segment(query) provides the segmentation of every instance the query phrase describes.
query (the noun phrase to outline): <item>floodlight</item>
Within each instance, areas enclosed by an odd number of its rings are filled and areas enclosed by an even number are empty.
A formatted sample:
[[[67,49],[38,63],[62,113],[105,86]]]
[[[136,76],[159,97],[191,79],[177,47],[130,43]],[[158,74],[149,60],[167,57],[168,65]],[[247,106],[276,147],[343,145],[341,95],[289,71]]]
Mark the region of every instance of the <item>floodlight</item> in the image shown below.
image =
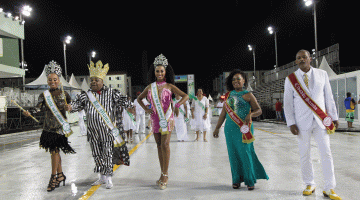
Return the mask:
[[[71,36],[67,36],[65,40],[66,43],[69,44],[72,38]]]
[[[10,12],[6,14],[6,17],[10,18],[12,15]]]
[[[313,4],[313,0],[304,0],[306,6],[309,6]]]
[[[23,7],[22,10],[22,14],[26,16],[30,16],[30,11],[31,13],[32,9],[30,6],[27,5]]]

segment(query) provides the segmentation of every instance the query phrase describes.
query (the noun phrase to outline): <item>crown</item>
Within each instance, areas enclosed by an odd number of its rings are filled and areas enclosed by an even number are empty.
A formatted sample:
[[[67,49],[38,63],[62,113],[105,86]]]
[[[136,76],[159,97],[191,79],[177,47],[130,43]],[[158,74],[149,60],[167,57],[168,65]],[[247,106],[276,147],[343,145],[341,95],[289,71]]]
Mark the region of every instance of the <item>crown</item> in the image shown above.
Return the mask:
[[[168,60],[166,58],[163,54],[160,54],[160,55],[156,57],[154,63],[153,63],[156,68],[157,65],[161,65],[164,66],[166,68],[168,64]]]
[[[52,73],[54,73],[58,75],[60,77],[61,77],[62,71],[62,70],[59,64],[58,64],[53,60],[47,65],[45,65],[45,70],[46,76],[47,76]]]
[[[94,67],[94,64],[91,60],[90,65],[90,66],[88,65],[89,70],[90,74],[90,78],[92,77],[96,77],[100,78],[104,80],[105,77],[109,69],[109,65],[107,63],[103,68],[103,65],[101,61],[99,61],[96,63],[96,67]]]

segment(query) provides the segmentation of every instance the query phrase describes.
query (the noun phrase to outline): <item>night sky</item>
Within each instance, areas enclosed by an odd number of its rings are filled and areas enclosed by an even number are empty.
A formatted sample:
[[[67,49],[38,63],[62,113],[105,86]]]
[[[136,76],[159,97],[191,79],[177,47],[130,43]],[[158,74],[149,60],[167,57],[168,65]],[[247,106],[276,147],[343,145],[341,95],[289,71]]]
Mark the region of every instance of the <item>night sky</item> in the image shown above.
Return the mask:
[[[98,53],[94,61],[100,60],[110,65],[110,71],[125,71],[131,76],[133,85],[145,84],[143,73],[147,70],[142,67],[142,56],[146,51],[149,65],[153,62],[155,57],[162,53],[167,57],[176,74],[195,74],[195,86],[204,88],[206,93],[211,92],[213,79],[225,71],[230,71],[235,68],[239,68],[243,70],[253,70],[253,60],[252,53],[248,51],[247,44],[256,44],[256,69],[269,70],[275,65],[275,51],[274,36],[268,34],[267,27],[271,25],[277,28],[278,52],[279,66],[286,64],[294,60],[296,52],[301,49],[306,49],[310,51],[315,48],[314,35],[314,22],[311,8],[305,7],[302,0],[272,1],[241,1],[237,0],[215,1],[134,1],[72,1],[61,1],[1,0],[0,6],[7,12],[15,13],[24,4],[30,5],[33,9],[31,16],[25,19],[25,39],[24,43],[25,59],[28,64],[29,71],[26,77],[37,77],[42,72],[44,65],[55,59],[64,68],[63,41],[65,36],[69,35],[73,37],[72,43],[67,46],[67,69],[69,75],[89,75],[87,65],[89,61],[89,54],[93,49]],[[359,33],[355,30],[359,25],[358,8],[347,1],[329,1],[321,0],[317,4],[318,46],[320,50],[335,44],[340,43],[340,66],[359,66],[358,56],[359,48]]]

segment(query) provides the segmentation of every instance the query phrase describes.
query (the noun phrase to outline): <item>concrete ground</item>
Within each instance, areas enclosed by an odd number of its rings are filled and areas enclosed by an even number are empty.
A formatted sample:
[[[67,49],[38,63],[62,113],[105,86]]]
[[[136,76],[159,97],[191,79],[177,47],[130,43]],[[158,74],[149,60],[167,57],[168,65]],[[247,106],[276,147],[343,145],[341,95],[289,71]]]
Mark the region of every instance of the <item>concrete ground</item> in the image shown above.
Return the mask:
[[[93,188],[90,184],[97,180],[97,175],[93,173],[94,163],[86,137],[80,136],[79,126],[73,126],[74,134],[68,139],[77,153],[72,155],[61,154],[63,170],[67,178],[65,186],[61,186],[50,193],[46,191],[51,172],[50,154],[39,148],[39,138],[42,130],[4,135],[0,136],[0,199],[9,200],[30,199],[41,200],[55,199],[57,200],[86,199],[192,199],[266,199],[283,200],[306,199],[329,199],[322,196],[323,178],[317,144],[313,141],[311,154],[315,172],[316,190],[313,195],[306,197],[302,196],[302,190],[306,188],[301,179],[297,140],[284,124],[255,122],[255,150],[270,179],[266,180],[258,180],[255,190],[249,192],[243,184],[240,190],[232,189],[231,173],[224,134],[222,130],[218,139],[212,138],[212,132],[207,135],[208,142],[199,141],[194,143],[195,136],[194,131],[188,131],[190,141],[178,142],[175,131],[172,135],[170,144],[171,154],[168,188],[164,190],[159,190],[155,183],[161,174],[157,155],[157,149],[152,135],[144,139],[138,144],[129,144],[128,147],[131,154],[131,165],[116,168],[113,178],[114,187],[106,190],[105,185]],[[330,136],[337,183],[336,193],[345,200],[355,200],[359,198],[360,184],[360,132],[338,132]],[[212,117],[212,129],[216,125],[218,117]],[[353,125],[359,128],[359,123]]]

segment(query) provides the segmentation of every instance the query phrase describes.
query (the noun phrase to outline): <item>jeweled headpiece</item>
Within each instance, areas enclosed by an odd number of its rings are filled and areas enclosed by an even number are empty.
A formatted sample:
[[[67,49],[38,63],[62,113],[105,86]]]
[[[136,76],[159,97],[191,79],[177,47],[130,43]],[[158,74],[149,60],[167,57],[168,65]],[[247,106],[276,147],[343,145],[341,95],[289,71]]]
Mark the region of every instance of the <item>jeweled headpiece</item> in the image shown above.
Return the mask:
[[[168,64],[168,60],[166,58],[163,54],[160,54],[160,55],[156,57],[154,63],[153,63],[156,68],[157,65],[161,65],[164,66],[166,68]]]
[[[62,74],[62,70],[59,64],[58,64],[53,60],[47,65],[45,65],[45,70],[46,76],[49,76],[49,74],[54,73],[58,75],[60,78]]]
[[[101,61],[99,61],[96,63],[96,67],[94,67],[94,64],[91,60],[90,65],[90,66],[88,65],[89,70],[90,74],[90,78],[93,77],[97,77],[102,79],[105,80],[106,74],[107,74],[109,69],[109,65],[107,63],[103,68],[103,65]]]

